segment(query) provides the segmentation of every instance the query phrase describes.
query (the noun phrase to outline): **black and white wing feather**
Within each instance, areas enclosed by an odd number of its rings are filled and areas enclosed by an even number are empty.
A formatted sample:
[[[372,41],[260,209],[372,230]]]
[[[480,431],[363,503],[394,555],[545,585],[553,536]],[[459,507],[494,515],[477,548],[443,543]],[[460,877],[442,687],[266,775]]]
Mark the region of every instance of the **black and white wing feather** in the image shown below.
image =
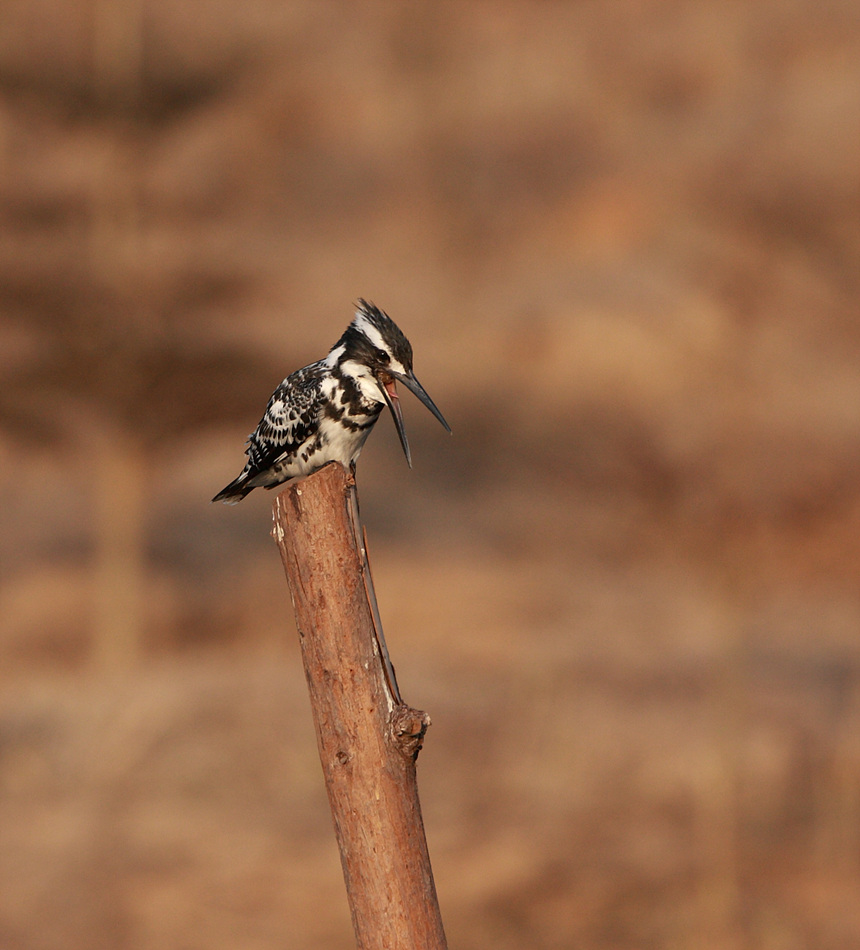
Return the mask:
[[[270,487],[303,472],[301,457],[303,447],[314,438],[323,404],[322,381],[325,361],[319,361],[293,373],[281,382],[272,395],[259,425],[249,437],[245,451],[248,460],[241,474],[214,497],[212,501],[223,501],[229,504],[237,503],[256,487]]]

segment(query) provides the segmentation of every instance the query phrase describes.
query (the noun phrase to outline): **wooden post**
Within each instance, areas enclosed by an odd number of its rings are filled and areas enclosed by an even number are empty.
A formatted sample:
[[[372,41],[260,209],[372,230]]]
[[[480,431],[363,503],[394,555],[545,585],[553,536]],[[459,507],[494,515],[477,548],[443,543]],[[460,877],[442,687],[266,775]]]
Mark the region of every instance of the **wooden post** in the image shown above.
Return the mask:
[[[331,463],[308,477],[291,481],[275,500],[273,536],[280,549],[294,607],[322,765],[336,831],[358,950],[444,950],[447,946],[436,895],[417,790],[416,761],[430,717],[401,703],[379,623],[368,562],[359,526],[354,478],[340,463]]]

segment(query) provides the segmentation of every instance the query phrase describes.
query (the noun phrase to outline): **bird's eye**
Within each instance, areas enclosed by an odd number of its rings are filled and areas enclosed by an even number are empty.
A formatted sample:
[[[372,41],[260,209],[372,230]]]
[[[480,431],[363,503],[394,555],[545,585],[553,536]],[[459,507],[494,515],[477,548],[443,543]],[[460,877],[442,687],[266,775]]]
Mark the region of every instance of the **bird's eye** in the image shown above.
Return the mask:
[[[375,354],[377,361],[383,364],[387,364],[390,362],[390,358],[389,354],[385,351],[381,349],[377,349]]]

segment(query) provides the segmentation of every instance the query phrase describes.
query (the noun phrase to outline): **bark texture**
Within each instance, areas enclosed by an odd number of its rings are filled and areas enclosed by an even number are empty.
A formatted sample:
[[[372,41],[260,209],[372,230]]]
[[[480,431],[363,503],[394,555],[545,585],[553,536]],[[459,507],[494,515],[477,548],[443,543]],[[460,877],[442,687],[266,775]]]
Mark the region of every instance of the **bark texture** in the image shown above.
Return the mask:
[[[273,534],[281,553],[295,611],[323,771],[331,807],[358,948],[362,950],[441,950],[447,947],[430,864],[417,789],[416,762],[430,718],[425,713],[406,706],[400,699],[382,634],[358,513],[354,480],[344,467],[334,462],[308,477],[290,482],[275,500]]]

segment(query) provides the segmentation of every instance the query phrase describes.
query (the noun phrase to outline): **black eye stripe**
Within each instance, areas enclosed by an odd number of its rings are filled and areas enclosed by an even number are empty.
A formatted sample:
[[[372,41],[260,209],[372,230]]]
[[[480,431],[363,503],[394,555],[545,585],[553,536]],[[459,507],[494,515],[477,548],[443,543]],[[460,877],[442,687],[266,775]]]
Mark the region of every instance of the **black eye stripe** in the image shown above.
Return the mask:
[[[377,349],[375,354],[378,361],[382,363],[389,363],[390,359],[389,354],[385,351],[381,349]]]

